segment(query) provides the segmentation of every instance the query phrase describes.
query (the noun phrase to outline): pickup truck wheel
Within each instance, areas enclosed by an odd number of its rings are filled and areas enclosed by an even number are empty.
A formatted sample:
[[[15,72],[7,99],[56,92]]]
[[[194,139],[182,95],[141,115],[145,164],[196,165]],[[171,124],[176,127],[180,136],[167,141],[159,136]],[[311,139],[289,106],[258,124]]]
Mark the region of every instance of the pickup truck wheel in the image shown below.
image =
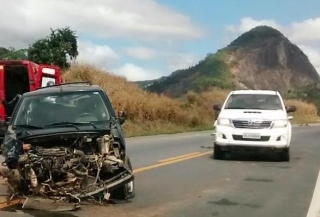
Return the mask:
[[[111,195],[113,197],[111,198],[122,200],[130,199],[135,197],[135,180],[133,180],[131,181],[125,185],[114,190]],[[125,158],[124,164],[129,168],[132,173],[133,170],[132,165],[129,157],[127,155]]]
[[[213,151],[214,159],[223,159],[224,157],[224,153],[221,149],[220,146],[219,146],[216,144],[214,144],[214,149]]]
[[[281,161],[289,162],[290,160],[290,150],[289,148],[285,148],[280,152],[279,156],[280,155],[279,157]]]

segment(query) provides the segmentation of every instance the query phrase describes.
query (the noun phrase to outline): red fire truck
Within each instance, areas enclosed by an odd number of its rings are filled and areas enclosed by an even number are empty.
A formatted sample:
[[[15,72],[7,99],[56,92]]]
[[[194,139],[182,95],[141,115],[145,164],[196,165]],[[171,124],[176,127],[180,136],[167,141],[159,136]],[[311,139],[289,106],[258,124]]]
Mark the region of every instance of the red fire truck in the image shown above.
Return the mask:
[[[40,87],[62,83],[60,68],[56,66],[51,65],[37,64],[33,62],[25,60],[0,60],[0,121],[5,122],[9,121],[14,108],[19,98],[18,96],[24,94],[22,93],[33,91]],[[4,133],[6,129],[0,129],[0,143],[2,143]]]

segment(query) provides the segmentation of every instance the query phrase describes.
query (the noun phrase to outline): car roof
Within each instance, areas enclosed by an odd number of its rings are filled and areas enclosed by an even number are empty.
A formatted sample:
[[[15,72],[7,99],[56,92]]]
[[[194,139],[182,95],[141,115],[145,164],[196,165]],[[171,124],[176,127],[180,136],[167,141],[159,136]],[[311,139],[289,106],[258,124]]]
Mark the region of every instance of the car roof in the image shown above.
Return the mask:
[[[99,85],[86,84],[68,83],[64,83],[60,84],[51,86],[43,87],[33,91],[24,93],[23,96],[32,96],[44,94],[61,92],[61,90],[64,92],[68,92],[87,91],[102,91],[102,89]]]
[[[253,90],[249,89],[251,90],[236,90],[231,92],[231,94],[260,94],[275,95],[279,95],[279,92],[278,91],[270,90],[255,90],[251,89]]]

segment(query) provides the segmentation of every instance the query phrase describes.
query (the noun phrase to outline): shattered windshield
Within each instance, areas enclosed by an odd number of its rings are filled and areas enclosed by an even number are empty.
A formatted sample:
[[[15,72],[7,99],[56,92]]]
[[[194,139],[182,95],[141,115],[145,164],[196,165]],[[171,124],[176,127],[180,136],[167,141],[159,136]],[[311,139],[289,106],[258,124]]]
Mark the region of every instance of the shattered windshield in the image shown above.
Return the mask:
[[[283,109],[282,104],[279,97],[277,95],[261,94],[234,94],[229,97],[229,98],[226,104],[225,109],[249,109],[270,110],[281,110]]]
[[[17,113],[14,118],[13,125],[17,127],[22,126],[28,126],[39,127],[47,126],[51,124],[62,123],[84,123],[82,122],[97,123],[107,121],[110,119],[109,111],[99,93],[100,92],[85,91],[67,92],[54,93],[25,97],[19,106]]]

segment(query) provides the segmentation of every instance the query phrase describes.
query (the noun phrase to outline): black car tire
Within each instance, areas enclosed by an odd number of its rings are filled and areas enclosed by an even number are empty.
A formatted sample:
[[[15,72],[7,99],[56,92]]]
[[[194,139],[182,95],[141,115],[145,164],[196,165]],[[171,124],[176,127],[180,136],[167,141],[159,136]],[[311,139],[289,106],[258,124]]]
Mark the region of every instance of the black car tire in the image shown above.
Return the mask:
[[[214,143],[214,149],[213,151],[214,159],[218,159],[219,160],[224,158],[224,153],[221,149],[221,147]]]
[[[115,199],[122,200],[131,199],[135,197],[135,180],[133,180],[131,181],[125,185],[114,190],[111,195],[113,196],[111,197]],[[124,162],[124,163],[131,171],[132,173],[133,169],[133,168],[129,157],[127,156],[126,155]]]
[[[289,148],[285,148],[282,150],[281,151],[279,154],[280,161],[289,162],[290,160],[290,148],[288,147]]]

